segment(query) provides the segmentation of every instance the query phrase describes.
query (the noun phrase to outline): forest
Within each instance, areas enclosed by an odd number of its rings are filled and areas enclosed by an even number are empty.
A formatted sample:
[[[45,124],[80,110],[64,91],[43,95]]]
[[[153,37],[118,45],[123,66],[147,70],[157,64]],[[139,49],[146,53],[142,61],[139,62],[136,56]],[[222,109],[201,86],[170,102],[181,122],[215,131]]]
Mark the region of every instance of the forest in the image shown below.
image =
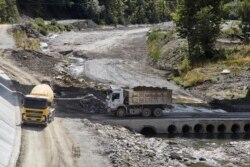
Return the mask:
[[[17,6],[20,14],[22,14],[33,17],[41,17],[45,19],[91,19],[97,23],[102,24],[125,24],[156,23],[166,21],[171,19],[170,15],[174,10],[175,4],[175,0],[171,1],[163,0],[40,0],[36,1],[30,0],[17,0]]]

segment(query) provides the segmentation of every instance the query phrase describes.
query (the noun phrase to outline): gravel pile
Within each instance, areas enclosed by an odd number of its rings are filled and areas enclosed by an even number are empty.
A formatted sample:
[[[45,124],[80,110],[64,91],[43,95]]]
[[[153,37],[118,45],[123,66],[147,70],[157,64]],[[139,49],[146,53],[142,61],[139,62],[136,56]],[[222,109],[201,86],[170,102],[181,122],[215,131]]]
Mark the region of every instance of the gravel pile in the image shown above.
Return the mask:
[[[70,113],[76,112],[81,113],[102,113],[107,111],[105,103],[106,96],[103,92],[90,88],[70,87],[54,87],[56,95],[56,101],[57,111],[61,112]]]
[[[180,148],[176,142],[170,141],[166,141],[159,138],[146,138],[142,135],[137,133],[133,133],[126,129],[121,127],[114,127],[107,125],[104,126],[100,124],[94,124],[86,119],[82,120],[82,121],[86,127],[87,127],[97,135],[101,144],[104,148],[102,154],[109,157],[113,166],[121,167],[130,166],[146,167],[144,166],[155,166],[159,167],[168,166],[178,167],[187,166],[184,164],[192,164],[193,162],[187,158],[185,158],[177,153]]]

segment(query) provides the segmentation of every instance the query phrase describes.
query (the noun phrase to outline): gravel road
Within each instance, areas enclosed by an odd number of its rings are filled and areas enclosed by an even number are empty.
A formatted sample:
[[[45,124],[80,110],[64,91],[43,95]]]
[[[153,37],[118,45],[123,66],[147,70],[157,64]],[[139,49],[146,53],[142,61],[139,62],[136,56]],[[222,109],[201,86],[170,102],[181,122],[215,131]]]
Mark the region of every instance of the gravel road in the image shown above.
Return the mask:
[[[104,165],[105,166],[110,166],[108,157],[102,157],[99,153],[101,147],[96,146],[98,142],[85,128],[77,129],[75,120],[70,118],[56,118],[54,122],[50,124],[45,128],[37,126],[32,126],[28,125],[22,127],[22,143],[20,155],[16,166],[22,167],[33,166],[40,167],[51,166],[70,167],[76,166],[82,167],[86,166],[97,167]],[[5,57],[0,56],[0,68],[13,80],[19,82],[22,86],[17,89],[21,91],[22,87],[30,87],[30,85],[34,85],[39,84],[40,76],[33,76],[32,74],[16,64],[9,59]]]
[[[150,28],[133,28],[110,30],[93,30],[86,32],[65,32],[52,39],[48,37],[46,40],[49,44],[51,52],[59,52],[72,50],[80,52],[83,58],[73,58],[72,63],[69,69],[70,69],[71,74],[79,78],[87,78],[91,80],[119,85],[131,86],[131,87],[140,85],[158,87],[167,87],[173,90],[175,96],[181,95],[182,96],[190,97],[190,95],[180,88],[171,82],[167,81],[165,75],[164,71],[154,69],[147,65],[147,56],[148,54],[146,42],[146,35]]]
[[[77,123],[74,119],[60,118],[56,118],[54,122],[47,127],[43,128],[35,126],[24,126],[22,133],[22,147],[18,166],[23,167],[31,166],[42,167],[48,166],[73,167],[90,167],[110,166],[108,158],[100,156],[99,151],[100,153],[99,147],[96,146],[96,143],[93,137],[85,128],[77,129]]]

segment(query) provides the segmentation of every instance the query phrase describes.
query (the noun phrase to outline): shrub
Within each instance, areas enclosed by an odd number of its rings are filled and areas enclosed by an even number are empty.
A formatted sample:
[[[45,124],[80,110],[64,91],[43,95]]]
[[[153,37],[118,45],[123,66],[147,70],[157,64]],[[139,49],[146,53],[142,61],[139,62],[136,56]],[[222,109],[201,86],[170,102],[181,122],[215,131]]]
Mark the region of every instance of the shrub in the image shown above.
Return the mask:
[[[56,20],[54,19],[52,19],[50,24],[53,25],[57,25],[58,24]]]
[[[43,19],[41,18],[36,18],[34,21],[34,23],[40,27],[45,27],[45,23]]]
[[[199,69],[195,69],[190,71],[184,76],[183,81],[183,86],[186,87],[190,87],[198,85],[204,82],[205,80],[205,75],[202,73],[201,72]]]
[[[74,29],[74,26],[69,24],[61,24],[56,22],[56,20],[52,20],[50,24],[46,25],[43,19],[41,18],[36,18],[33,23],[34,24],[32,24],[34,28],[38,30],[41,34],[46,36],[50,32],[68,31],[72,31],[70,30]]]
[[[181,46],[180,53],[183,58],[182,63],[179,67],[178,70],[180,74],[181,75],[186,74],[191,68],[190,62],[188,58],[188,48],[186,47],[189,47],[185,44],[184,44]]]
[[[162,48],[161,44],[163,40],[164,41],[167,38],[171,37],[175,32],[175,30],[164,31],[160,30],[152,30],[152,31],[148,33],[148,37],[147,42],[149,50],[149,55],[155,60],[159,59],[161,55],[161,46]]]
[[[172,79],[177,85],[181,85],[182,84],[182,80],[181,77],[173,77]]]
[[[39,39],[33,38],[28,38],[26,32],[24,31],[15,31],[13,35],[15,40],[16,46],[17,48],[21,48],[25,50],[33,50],[38,51],[40,48],[40,43]]]

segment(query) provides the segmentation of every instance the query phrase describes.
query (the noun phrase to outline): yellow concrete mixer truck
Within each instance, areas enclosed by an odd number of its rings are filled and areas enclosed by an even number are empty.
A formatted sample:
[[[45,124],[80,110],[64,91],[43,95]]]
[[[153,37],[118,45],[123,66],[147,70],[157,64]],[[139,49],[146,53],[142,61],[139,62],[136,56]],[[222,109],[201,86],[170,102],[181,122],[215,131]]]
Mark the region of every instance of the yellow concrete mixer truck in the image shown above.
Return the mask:
[[[24,96],[22,110],[22,119],[23,123],[42,124],[46,126],[46,125],[54,120],[54,112],[55,112],[52,106],[54,98],[54,94],[52,89],[49,85],[45,84],[42,84],[35,86],[31,91],[29,95]]]

